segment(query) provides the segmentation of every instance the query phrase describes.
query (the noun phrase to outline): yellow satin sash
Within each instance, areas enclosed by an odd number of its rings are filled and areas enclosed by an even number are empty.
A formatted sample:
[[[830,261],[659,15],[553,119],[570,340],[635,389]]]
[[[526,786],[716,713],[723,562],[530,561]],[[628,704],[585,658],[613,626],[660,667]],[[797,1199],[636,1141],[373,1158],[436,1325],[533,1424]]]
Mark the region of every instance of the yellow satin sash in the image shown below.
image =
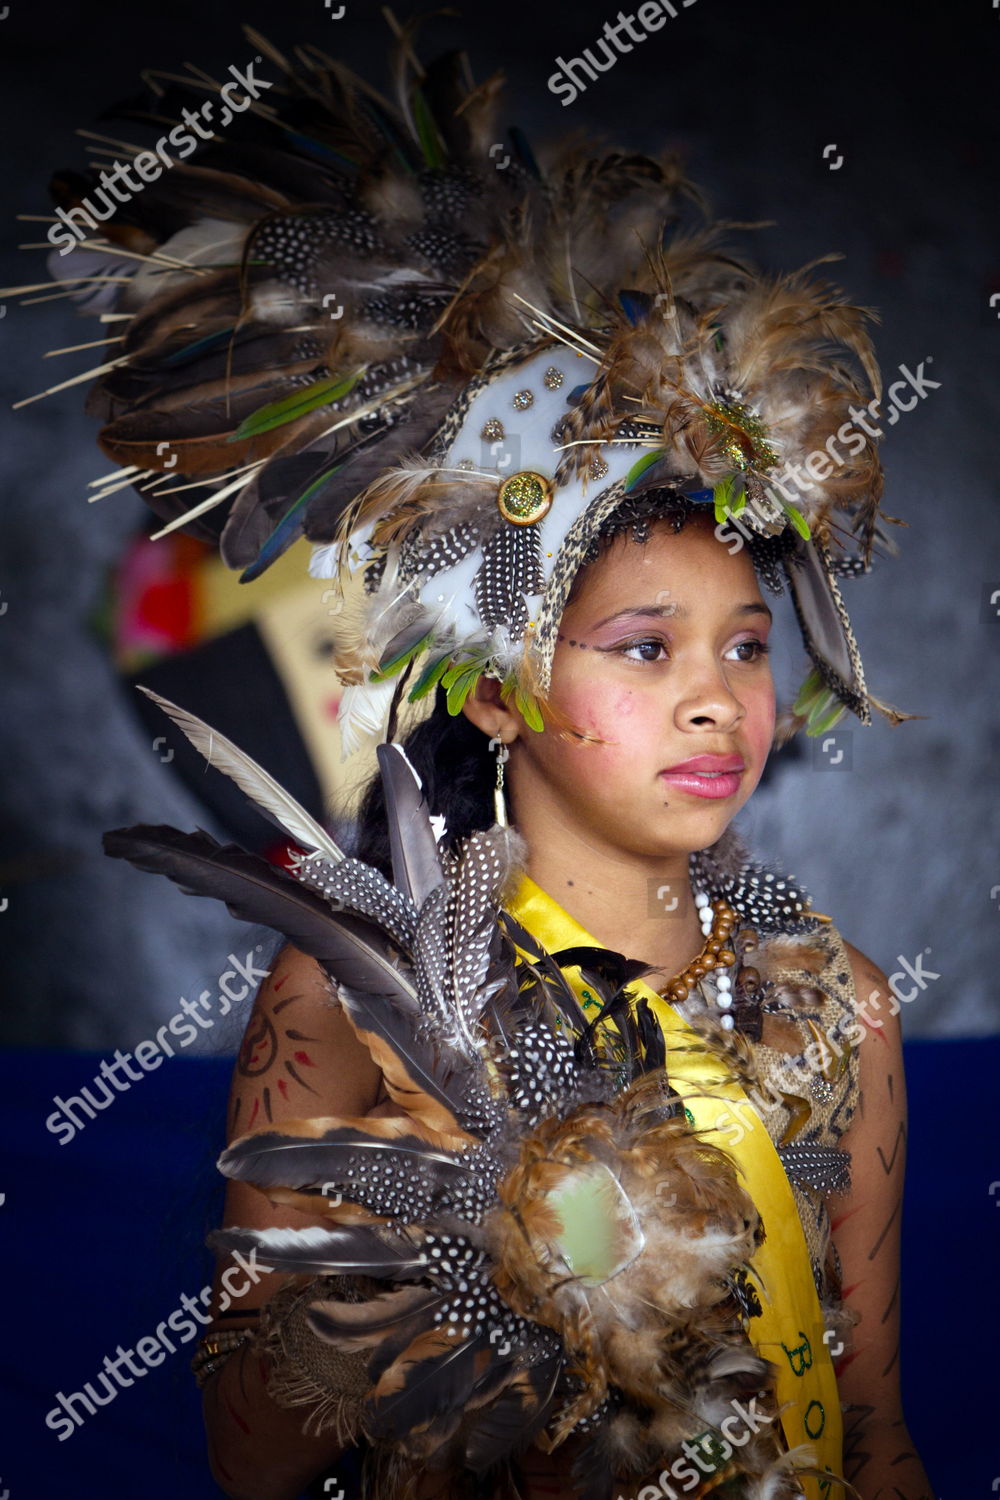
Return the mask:
[[[664,1034],[670,1083],[683,1097],[686,1110],[704,1139],[724,1149],[736,1163],[763,1222],[766,1238],[753,1258],[752,1266],[763,1312],[749,1321],[748,1333],[759,1353],[777,1367],[776,1391],[784,1437],[789,1448],[805,1443],[812,1445],[818,1469],[838,1475],[842,1472],[842,1413],[802,1226],[789,1182],[770,1135],[740,1085],[726,1081],[725,1064],[703,1050],[687,1051],[697,1036],[677,1011],[643,981],[633,981],[629,989],[645,996]],[[503,904],[549,953],[580,945],[603,947],[526,874],[519,875]],[[824,1500],[832,1493],[832,1481],[801,1479],[808,1500]],[[596,1002],[575,966],[564,971],[583,1006]],[[747,1429],[730,1422],[734,1438]]]

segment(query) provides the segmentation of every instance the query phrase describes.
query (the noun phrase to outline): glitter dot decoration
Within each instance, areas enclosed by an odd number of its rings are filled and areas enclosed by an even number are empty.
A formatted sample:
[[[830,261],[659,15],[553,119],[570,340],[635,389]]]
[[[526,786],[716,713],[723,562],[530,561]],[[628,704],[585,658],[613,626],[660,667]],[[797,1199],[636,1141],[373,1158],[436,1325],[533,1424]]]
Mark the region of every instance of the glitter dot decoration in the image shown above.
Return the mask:
[[[458,461],[456,466],[459,470],[468,471],[473,471],[476,467],[475,462],[471,459],[465,458]]]
[[[778,462],[778,456],[767,440],[767,432],[758,415],[733,394],[717,397],[702,407],[706,424],[713,435],[722,437],[722,450],[735,469],[743,471],[751,467],[759,471],[767,470]]]
[[[505,432],[503,424],[498,418],[490,418],[485,423],[481,431],[481,438],[486,441],[501,441],[505,436]]]
[[[550,366],[545,371],[543,377],[543,381],[547,389],[554,390],[560,388],[564,382],[564,377],[563,372],[554,366]]]
[[[525,410],[531,407],[534,403],[534,395],[532,391],[528,389],[524,389],[516,392],[512,399],[512,404],[517,411]]]
[[[597,455],[591,461],[589,467],[589,474],[592,479],[599,480],[604,478],[609,473],[609,466],[603,457]]]
[[[516,525],[531,525],[542,519],[552,506],[552,490],[550,482],[543,476],[533,471],[521,471],[504,481],[499,490],[497,500],[498,507],[504,518]]]

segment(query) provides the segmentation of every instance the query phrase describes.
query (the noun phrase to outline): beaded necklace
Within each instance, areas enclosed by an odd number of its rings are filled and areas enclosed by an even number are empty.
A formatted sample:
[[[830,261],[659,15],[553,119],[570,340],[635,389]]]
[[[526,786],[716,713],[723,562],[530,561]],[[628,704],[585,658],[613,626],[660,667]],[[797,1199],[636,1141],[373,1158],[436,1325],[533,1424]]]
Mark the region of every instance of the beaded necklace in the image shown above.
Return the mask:
[[[756,925],[787,930],[812,925],[807,898],[794,884],[746,862],[736,876],[722,882],[715,871],[708,872],[698,855],[692,857],[691,868],[695,904],[704,940],[702,950],[658,992],[671,1003],[683,1005],[696,991],[705,1005],[717,1010],[717,1019],[724,1030],[737,1030],[755,1042],[761,1039],[762,1021],[761,1008],[765,989],[758,971],[745,961],[760,945]],[[712,896],[704,888],[705,884],[715,888]],[[713,977],[710,986],[703,983],[710,973]]]

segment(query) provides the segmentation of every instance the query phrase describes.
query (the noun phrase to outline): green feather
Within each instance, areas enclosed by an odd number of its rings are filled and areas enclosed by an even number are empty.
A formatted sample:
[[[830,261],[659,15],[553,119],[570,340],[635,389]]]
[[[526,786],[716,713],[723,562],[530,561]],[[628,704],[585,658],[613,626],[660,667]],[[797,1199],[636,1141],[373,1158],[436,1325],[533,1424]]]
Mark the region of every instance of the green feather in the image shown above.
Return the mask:
[[[666,449],[660,448],[647,453],[632,466],[625,477],[624,489],[627,494],[645,473],[664,456]]]
[[[343,465],[335,464],[314,480],[292,504],[263,544],[256,558],[241,574],[239,580],[242,584],[249,582],[262,574],[285,548],[290,533],[298,527],[302,511],[313,497]]]
[[[416,701],[427,695],[437,684],[447,669],[450,661],[450,656],[446,654],[428,664],[421,673],[408,696],[410,702]]]
[[[808,715],[806,727],[807,737],[815,737],[832,728],[845,715],[845,707],[833,692],[827,689],[814,703]]]
[[[484,669],[485,663],[477,659],[471,661],[467,659],[454,665],[443,674],[441,682],[445,689],[447,710],[450,715],[455,716],[460,712],[465,701],[474,688]]]
[[[802,682],[793,705],[793,712],[798,715],[806,715],[822,692],[825,691],[825,685],[817,670],[812,668]]]
[[[811,533],[808,524],[799,510],[793,505],[782,500],[782,507],[789,516],[795,529],[804,539],[809,540]]]
[[[339,376],[317,381],[284,397],[260,407],[248,416],[228,438],[230,442],[241,441],[298,419],[315,409],[340,399],[351,391],[360,378],[362,371],[357,371],[347,377]]]
[[[846,712],[846,707],[837,696],[827,685],[814,666],[803,681],[793,705],[793,712],[806,720],[806,733],[808,737],[814,737],[825,732],[834,726]]]
[[[433,632],[429,631],[417,641],[405,647],[394,656],[389,658],[383,658],[380,662],[379,667],[369,675],[368,681],[374,683],[383,682],[398,674],[405,664],[415,657],[431,643]]]
[[[542,731],[544,727],[544,722],[538,705],[533,695],[524,692],[519,688],[515,688],[515,704],[525,721],[533,730]]]
[[[716,523],[723,523],[729,518],[733,497],[733,475],[727,475],[714,488],[713,495]]]

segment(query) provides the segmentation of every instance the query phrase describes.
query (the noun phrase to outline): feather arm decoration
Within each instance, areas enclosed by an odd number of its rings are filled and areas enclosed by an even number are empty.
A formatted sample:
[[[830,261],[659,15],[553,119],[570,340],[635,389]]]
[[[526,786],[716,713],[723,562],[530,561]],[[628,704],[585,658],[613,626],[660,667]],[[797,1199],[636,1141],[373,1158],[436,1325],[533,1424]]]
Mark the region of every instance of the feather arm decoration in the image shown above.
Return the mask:
[[[106,854],[127,859],[144,870],[166,875],[188,893],[224,899],[230,912],[240,920],[265,923],[284,933],[292,944],[315,958],[337,977],[338,996],[350,1022],[385,1072],[387,1087],[417,1119],[425,1119],[431,1127],[460,1138],[462,1131],[455,1121],[464,1090],[471,1087],[469,1070],[456,1071],[453,1060],[443,1058],[433,1038],[411,1039],[407,1017],[419,1012],[416,995],[379,928],[350,913],[332,911],[328,904],[262,859],[233,846],[221,846],[203,831],[188,836],[170,828],[137,826],[105,833],[103,843]]]

